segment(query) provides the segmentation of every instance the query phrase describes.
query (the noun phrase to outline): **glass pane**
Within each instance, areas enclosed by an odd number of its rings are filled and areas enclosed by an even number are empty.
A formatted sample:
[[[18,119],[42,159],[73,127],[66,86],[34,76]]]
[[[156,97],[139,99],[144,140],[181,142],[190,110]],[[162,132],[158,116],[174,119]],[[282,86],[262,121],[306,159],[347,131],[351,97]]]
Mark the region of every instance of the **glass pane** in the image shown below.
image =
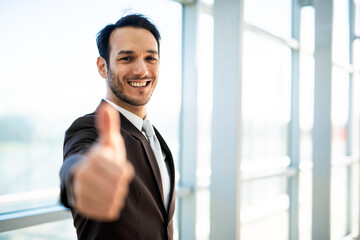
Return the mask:
[[[213,17],[207,14],[201,13],[199,19],[199,42],[197,50],[198,52],[198,120],[198,137],[197,141],[198,145],[198,150],[197,155],[198,163],[197,172],[198,178],[205,178],[209,181],[210,173],[211,135],[212,102],[213,84],[213,33]]]
[[[24,1],[16,0],[14,1],[0,1],[0,31],[4,33],[0,39],[0,123],[0,202],[3,202],[5,194],[24,192],[30,192],[27,196],[31,197],[31,192],[45,189],[54,189],[53,200],[57,201],[59,181],[59,171],[62,161],[62,145],[64,132],[75,118],[95,110],[100,101],[105,95],[105,82],[99,75],[95,64],[98,54],[96,44],[96,35],[106,24],[117,21],[125,12],[140,12],[152,18],[162,34],[161,48],[161,72],[158,87],[149,105],[148,111],[153,117],[153,122],[162,133],[172,149],[175,159],[178,159],[178,133],[181,90],[181,5],[173,1],[164,0],[148,1],[123,1],[107,0],[100,3],[93,1],[88,2],[67,0],[50,2],[45,0]],[[12,211],[9,205],[0,211]],[[24,206],[30,207],[30,203]]]
[[[360,72],[354,72],[352,80],[352,117],[352,127],[351,150],[351,155],[353,159],[359,159],[360,151],[360,93]],[[352,167],[352,174],[351,191],[352,199],[351,220],[352,232],[358,232],[360,224],[359,213],[359,195],[360,185],[359,187],[360,180],[359,169],[359,164],[354,164]],[[353,48],[354,65],[358,68],[360,67],[360,40],[358,39],[354,41]]]
[[[299,240],[306,240],[311,239],[312,215],[312,173],[311,169],[312,165],[312,134],[314,111],[314,55],[313,57],[315,35],[314,37],[315,21],[315,12],[313,7],[304,7],[301,9],[300,48],[300,77],[299,88],[300,95],[299,99],[300,109],[299,115],[300,121],[300,129],[301,133],[300,138],[300,162],[299,185]]]
[[[214,4],[214,0],[201,0],[201,2],[203,2],[207,4],[212,5]]]
[[[315,41],[315,12],[313,7],[304,7],[302,8],[301,9],[301,14],[300,35],[300,46],[301,46],[300,50],[303,51],[312,53],[314,49]]]
[[[291,52],[289,48],[276,42],[261,37],[253,33],[246,31],[244,35],[243,64],[243,81],[242,88],[243,98],[242,102],[243,130],[243,155],[244,161],[248,160],[276,158],[287,156],[288,125],[290,117],[290,98],[291,68]]]
[[[347,217],[348,199],[349,187],[347,179],[348,179],[349,170],[347,166],[346,168],[342,166],[340,167],[333,168],[331,172],[332,175],[331,184],[332,182],[331,191],[331,239],[341,239],[346,236],[347,224]]]
[[[353,119],[353,125],[354,123],[352,138],[352,156],[356,158],[359,158],[360,152],[360,123],[360,94],[359,96],[360,88],[360,73],[354,75],[354,91],[357,90],[357,94],[354,94],[354,108],[353,114],[354,112]]]
[[[289,199],[287,193],[287,178],[282,176],[256,180],[243,181],[241,189],[241,208],[240,212],[241,216],[241,239],[253,240],[262,239],[288,239],[288,215]]]
[[[356,0],[354,0],[355,4],[355,34],[358,36],[360,36],[360,1]]]
[[[311,134],[313,126],[314,108],[314,58],[313,54],[314,46],[314,29],[315,25],[314,18],[314,9],[311,7],[305,7],[301,9],[300,49],[300,78],[299,87],[300,97],[299,101],[300,107],[300,111],[299,115],[300,119],[300,128],[301,132],[300,141],[300,159],[302,164],[311,162],[312,158],[312,136]]]
[[[300,56],[300,119],[301,139],[300,137],[301,145],[300,150],[301,148],[300,156],[301,162],[308,161],[306,162],[311,162],[312,158],[312,130],[313,126],[314,106],[314,56],[301,53]]]
[[[333,61],[337,63],[345,64],[349,64],[349,5],[349,1],[339,0],[334,0],[333,17],[333,43],[332,51]]]
[[[196,209],[197,213],[196,228],[196,240],[207,240],[209,239],[210,229],[210,191],[207,189],[203,189],[205,190],[200,190],[196,192]]]
[[[351,137],[352,135],[351,142],[351,148],[352,150],[351,155],[356,158],[360,157],[360,100],[360,72],[354,72],[352,76],[352,84],[351,88],[352,94],[352,126]],[[354,66],[360,69],[360,41],[359,39],[355,41],[354,40],[353,49],[353,56],[355,61],[353,61]]]
[[[299,240],[306,240],[311,239],[312,215],[312,171],[310,170],[302,170],[299,175]]]
[[[254,25],[280,37],[287,39],[291,37],[291,1],[287,0],[275,0],[271,1],[265,0],[245,0],[244,5],[244,16],[245,22]]]
[[[360,67],[360,39],[356,39],[353,43],[353,63],[358,70]]]
[[[255,222],[249,223],[242,226],[241,232],[240,239],[252,240],[267,239],[288,240],[288,221],[289,215],[287,211],[280,211],[270,217],[265,217]]]
[[[352,222],[351,223],[351,227],[352,233],[357,233],[359,229],[359,209],[360,211],[359,202],[360,201],[359,194],[360,186],[359,182],[360,182],[359,168],[359,164],[354,164],[352,167],[352,177],[351,190],[350,188],[352,198],[351,201],[352,205],[351,214],[351,218]]]
[[[211,128],[212,110],[213,76],[213,17],[204,13],[200,13],[199,20],[198,37],[199,37],[197,50],[198,58],[198,116],[197,157],[197,185],[204,186],[208,186],[210,182],[211,168],[210,169],[211,146]],[[210,225],[210,194],[209,190],[202,190],[196,192],[196,211],[196,240],[205,240],[209,239]]]
[[[343,156],[347,155],[347,125],[349,114],[349,74],[341,69],[336,67],[333,68],[332,93],[332,114],[332,157]]]

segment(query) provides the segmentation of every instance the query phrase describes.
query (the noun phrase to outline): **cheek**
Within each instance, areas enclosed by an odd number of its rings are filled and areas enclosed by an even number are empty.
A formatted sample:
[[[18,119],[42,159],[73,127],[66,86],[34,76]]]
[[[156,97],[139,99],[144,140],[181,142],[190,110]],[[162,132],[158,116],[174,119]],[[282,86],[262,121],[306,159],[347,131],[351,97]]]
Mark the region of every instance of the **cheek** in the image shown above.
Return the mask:
[[[125,67],[120,67],[122,68],[117,69],[117,74],[116,74],[119,80],[121,80],[125,77],[133,75],[132,74],[132,73],[131,69],[129,69]]]
[[[156,72],[156,75],[159,71],[159,63],[151,63],[153,64],[148,64],[147,66],[148,70],[154,73],[155,74]]]
[[[154,67],[150,68],[150,70],[152,74],[153,75],[157,77],[159,76],[159,67]]]

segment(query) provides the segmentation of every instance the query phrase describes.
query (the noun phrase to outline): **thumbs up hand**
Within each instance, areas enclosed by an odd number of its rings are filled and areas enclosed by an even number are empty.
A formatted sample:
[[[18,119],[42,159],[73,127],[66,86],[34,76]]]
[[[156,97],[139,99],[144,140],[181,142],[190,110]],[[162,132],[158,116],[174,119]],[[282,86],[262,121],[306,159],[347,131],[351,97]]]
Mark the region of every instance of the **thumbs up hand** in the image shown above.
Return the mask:
[[[106,103],[100,105],[97,111],[96,127],[97,127],[99,134],[98,140],[91,148],[80,163],[74,167],[73,176],[73,191],[75,202],[75,208],[78,212],[86,217],[102,221],[112,221],[119,217],[122,208],[123,208],[127,194],[129,185],[134,175],[134,170],[131,164],[126,157],[126,151],[124,141],[120,133],[120,120],[118,111]]]

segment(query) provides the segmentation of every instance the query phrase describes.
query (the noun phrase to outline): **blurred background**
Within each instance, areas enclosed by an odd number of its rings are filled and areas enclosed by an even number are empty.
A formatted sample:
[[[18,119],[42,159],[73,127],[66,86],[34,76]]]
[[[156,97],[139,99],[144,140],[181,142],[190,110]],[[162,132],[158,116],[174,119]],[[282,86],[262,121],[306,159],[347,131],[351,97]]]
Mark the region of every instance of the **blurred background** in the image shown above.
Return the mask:
[[[70,212],[59,204],[59,172],[62,162],[62,147],[64,132],[77,117],[93,111],[105,95],[105,81],[99,76],[96,66],[97,50],[95,38],[98,32],[106,25],[129,13],[141,13],[149,17],[158,27],[162,36],[159,84],[148,106],[148,112],[153,122],[167,141],[175,157],[177,173],[177,195],[174,238],[181,240],[235,239],[256,240],[260,239],[289,240],[333,240],[360,239],[359,208],[360,204],[359,163],[360,137],[360,0],[134,0],[130,1],[102,0],[0,0],[0,240],[45,239],[64,240],[77,239]]]

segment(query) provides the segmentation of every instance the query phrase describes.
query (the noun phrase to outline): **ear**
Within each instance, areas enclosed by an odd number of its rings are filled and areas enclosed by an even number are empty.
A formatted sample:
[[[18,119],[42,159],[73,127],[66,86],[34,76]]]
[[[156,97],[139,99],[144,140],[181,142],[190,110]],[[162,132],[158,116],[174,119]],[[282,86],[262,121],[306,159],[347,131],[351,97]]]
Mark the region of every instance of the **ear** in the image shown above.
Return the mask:
[[[98,71],[102,78],[103,77],[105,80],[107,77],[107,65],[105,59],[103,57],[99,56],[97,59],[97,65]]]

